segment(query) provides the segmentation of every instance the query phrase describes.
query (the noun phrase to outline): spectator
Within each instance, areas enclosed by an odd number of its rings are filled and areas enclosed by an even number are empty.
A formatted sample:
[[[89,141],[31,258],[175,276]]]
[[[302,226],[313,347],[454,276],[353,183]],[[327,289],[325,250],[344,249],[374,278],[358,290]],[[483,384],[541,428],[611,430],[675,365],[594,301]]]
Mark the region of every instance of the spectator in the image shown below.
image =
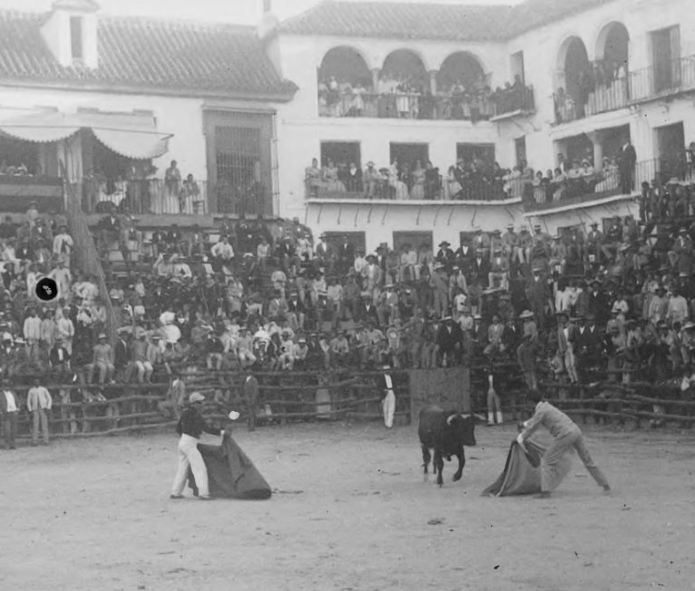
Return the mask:
[[[46,446],[49,442],[48,412],[52,407],[52,398],[50,392],[44,387],[40,385],[40,381],[38,378],[34,380],[34,386],[28,391],[27,398],[27,407],[32,417],[32,443],[35,447],[38,443],[39,435],[40,431],[43,437],[43,441]]]

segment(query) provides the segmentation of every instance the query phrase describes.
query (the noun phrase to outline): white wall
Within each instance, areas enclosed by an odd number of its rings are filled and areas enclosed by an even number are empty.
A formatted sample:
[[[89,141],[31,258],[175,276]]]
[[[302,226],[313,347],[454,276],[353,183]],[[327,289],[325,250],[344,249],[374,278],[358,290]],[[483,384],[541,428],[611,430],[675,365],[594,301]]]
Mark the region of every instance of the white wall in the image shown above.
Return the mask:
[[[175,134],[169,143],[169,152],[153,163],[159,168],[158,175],[162,177],[171,160],[176,159],[182,174],[192,173],[197,178],[203,180],[207,178],[205,138],[203,134],[203,99],[185,99],[139,95],[124,95],[70,91],[0,87],[0,103],[4,108],[11,107],[25,108],[50,106],[58,108],[61,112],[74,112],[79,108],[96,108],[102,111],[129,112],[135,109],[152,111],[157,119],[158,132]]]
[[[421,208],[416,205],[374,202],[372,206],[368,204],[345,204],[340,207],[336,204],[331,204],[324,207],[314,204],[308,206],[305,216],[300,219],[309,226],[317,236],[319,231],[334,232],[366,232],[366,253],[373,252],[383,241],[393,247],[393,232],[403,231],[418,232],[432,232],[435,250],[440,241],[446,240],[456,248],[460,245],[459,233],[463,231],[470,232],[478,225],[486,231],[499,229],[503,232],[507,224],[515,223],[518,230],[524,225],[530,229],[528,221],[523,218],[523,212],[518,204],[505,206],[497,205],[487,205],[477,206],[458,203],[454,205],[443,204],[426,206]]]

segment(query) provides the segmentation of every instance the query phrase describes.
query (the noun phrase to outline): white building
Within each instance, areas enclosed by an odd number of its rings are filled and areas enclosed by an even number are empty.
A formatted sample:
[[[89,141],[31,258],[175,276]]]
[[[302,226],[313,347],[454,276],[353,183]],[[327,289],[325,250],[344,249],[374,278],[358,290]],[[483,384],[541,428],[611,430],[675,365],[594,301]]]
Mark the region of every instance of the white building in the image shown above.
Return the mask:
[[[656,177],[685,179],[684,148],[695,136],[692,95],[695,90],[695,17],[687,0],[528,0],[517,7],[346,2],[329,0],[286,22],[266,42],[281,75],[299,86],[295,99],[279,108],[278,129],[281,198],[280,213],[332,234],[347,234],[370,251],[383,241],[396,246],[406,240],[421,243],[442,238],[458,245],[460,233],[479,225],[491,231],[510,223],[541,222],[550,231],[617,215],[637,214],[633,198],[642,183]],[[443,173],[460,158],[479,158],[509,169],[523,159],[535,170],[555,169],[560,153],[569,161],[589,159],[598,174],[603,170],[603,157],[620,159],[627,138],[638,154],[630,191],[623,189],[617,172],[607,166],[586,191],[573,191],[557,201],[509,199],[494,189],[476,187],[464,200],[420,199],[393,200],[393,191],[379,199],[364,199],[364,192],[306,191],[305,170],[312,158],[351,161],[363,169],[368,160],[386,168],[393,159],[429,161]],[[517,76],[523,85],[492,105],[485,97]],[[411,90],[392,93],[393,80],[410,82]],[[472,96],[462,97],[457,82]],[[333,76],[338,90],[329,88]]]
[[[32,197],[47,209],[61,204],[61,177],[67,176],[82,193],[84,210],[92,213],[100,201],[127,204],[137,214],[238,212],[270,213],[277,208],[274,118],[277,106],[292,99],[296,86],[279,77],[252,27],[104,16],[92,0],[58,0],[49,14],[0,11],[0,211],[21,210]],[[184,178],[191,173],[199,185],[182,208],[169,194],[163,176],[173,159]]]

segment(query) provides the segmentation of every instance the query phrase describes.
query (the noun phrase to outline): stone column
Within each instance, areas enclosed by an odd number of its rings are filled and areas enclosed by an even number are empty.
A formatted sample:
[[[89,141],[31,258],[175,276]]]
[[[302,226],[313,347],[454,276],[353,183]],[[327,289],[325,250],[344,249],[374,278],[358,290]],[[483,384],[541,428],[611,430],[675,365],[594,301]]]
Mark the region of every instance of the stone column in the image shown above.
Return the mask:
[[[603,148],[602,141],[603,137],[600,131],[595,131],[587,134],[593,145],[594,168],[596,172],[602,170]]]
[[[379,82],[380,68],[373,68],[371,71],[372,75],[373,89],[374,93],[378,93],[379,91]]]
[[[430,90],[430,91],[433,96],[436,95],[437,91],[437,83],[436,76],[438,72],[438,70],[431,70],[427,73],[429,74]]]

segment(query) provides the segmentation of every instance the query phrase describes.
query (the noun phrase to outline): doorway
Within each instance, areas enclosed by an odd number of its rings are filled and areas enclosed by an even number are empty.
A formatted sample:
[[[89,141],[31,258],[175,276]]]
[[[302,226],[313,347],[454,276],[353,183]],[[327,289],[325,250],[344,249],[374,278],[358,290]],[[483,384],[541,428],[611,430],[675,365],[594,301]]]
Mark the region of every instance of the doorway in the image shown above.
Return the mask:
[[[684,153],[685,139],[683,122],[656,128],[657,137],[658,159],[658,169],[663,180],[667,181],[672,178],[675,177],[681,180],[685,178],[685,164]]]
[[[425,247],[429,254],[433,254],[433,236],[432,232],[402,231],[395,231],[393,234],[393,250],[400,253],[404,245],[408,244],[412,246],[416,252],[420,252],[421,248]]]
[[[652,32],[651,34],[652,46],[652,56],[654,88],[655,93],[675,88],[680,84],[680,28],[677,26]]]

